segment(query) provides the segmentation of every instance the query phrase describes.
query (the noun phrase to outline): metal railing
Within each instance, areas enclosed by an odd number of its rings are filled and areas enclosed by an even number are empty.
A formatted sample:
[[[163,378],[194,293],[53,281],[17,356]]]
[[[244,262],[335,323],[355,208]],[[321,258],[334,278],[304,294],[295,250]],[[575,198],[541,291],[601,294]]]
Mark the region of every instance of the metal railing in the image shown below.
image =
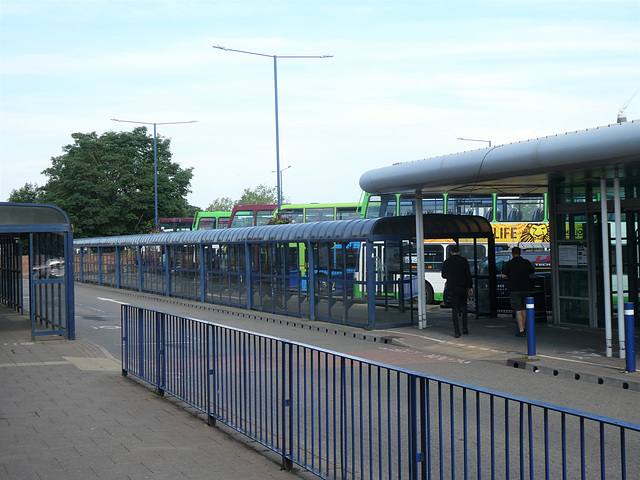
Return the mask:
[[[122,309],[122,374],[130,373],[205,413],[211,424],[220,421],[281,455],[283,468],[290,469],[294,463],[325,479],[440,478],[632,478],[640,469],[640,425],[577,411],[443,379],[269,336],[123,304]]]

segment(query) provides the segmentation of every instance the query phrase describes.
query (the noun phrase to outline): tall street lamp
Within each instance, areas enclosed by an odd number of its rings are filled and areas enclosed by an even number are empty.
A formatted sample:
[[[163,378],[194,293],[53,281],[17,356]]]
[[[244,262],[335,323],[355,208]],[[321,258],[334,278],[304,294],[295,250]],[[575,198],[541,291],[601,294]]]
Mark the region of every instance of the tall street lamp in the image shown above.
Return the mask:
[[[155,210],[155,223],[154,227],[158,226],[158,193],[157,170],[157,143],[156,126],[159,125],[182,124],[189,123],[195,123],[198,121],[192,120],[193,121],[173,122],[149,122],[135,121],[123,120],[112,118],[112,121],[128,123],[140,124],[149,125],[153,125],[154,129],[154,133],[153,137],[154,141],[154,188]]]
[[[271,171],[271,173],[278,173],[279,175],[280,186],[282,194],[282,200],[284,201],[283,189],[282,184],[282,173],[286,170],[292,167],[291,166],[290,164],[289,166],[282,168],[279,172],[277,171]],[[279,206],[278,208],[278,214],[279,212]]]
[[[488,146],[491,147],[492,145],[491,141],[489,140],[476,139],[464,138],[458,137],[457,140],[467,141],[482,142],[488,143]]]
[[[277,58],[330,58],[334,55],[273,55],[247,51],[236,50],[217,45],[212,47],[221,50],[273,58],[274,68],[274,83],[275,105],[275,123],[276,143],[277,185],[277,206],[279,211],[281,204],[280,165],[279,144],[279,134],[278,111],[277,73]]]

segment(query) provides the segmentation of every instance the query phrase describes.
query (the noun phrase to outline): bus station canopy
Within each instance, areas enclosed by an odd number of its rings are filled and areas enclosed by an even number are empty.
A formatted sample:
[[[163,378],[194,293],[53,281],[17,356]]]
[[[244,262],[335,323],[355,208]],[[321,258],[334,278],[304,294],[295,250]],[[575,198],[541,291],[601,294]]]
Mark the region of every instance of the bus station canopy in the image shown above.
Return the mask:
[[[231,243],[288,242],[320,241],[329,242],[379,240],[409,238],[415,236],[415,215],[401,217],[391,217],[370,219],[344,220],[299,224],[291,224],[215,230],[206,230],[183,232],[160,233],[84,239],[77,239],[73,242],[75,246],[172,245]],[[494,236],[490,222],[481,216],[428,214],[424,216],[424,238],[430,239],[451,238],[488,238]]]
[[[67,215],[59,208],[51,205],[39,204],[0,203],[0,234],[7,233],[61,232],[71,232],[71,226]]]
[[[546,192],[551,179],[561,179],[568,183],[580,183],[584,178],[600,177],[604,168],[607,177],[612,178],[614,167],[619,169],[618,175],[622,184],[640,185],[640,121],[626,123],[551,136],[448,155],[395,164],[365,172],[360,179],[360,186],[366,192],[379,194],[390,193],[412,193],[419,189],[424,193],[487,193],[504,191],[513,194],[542,193]]]

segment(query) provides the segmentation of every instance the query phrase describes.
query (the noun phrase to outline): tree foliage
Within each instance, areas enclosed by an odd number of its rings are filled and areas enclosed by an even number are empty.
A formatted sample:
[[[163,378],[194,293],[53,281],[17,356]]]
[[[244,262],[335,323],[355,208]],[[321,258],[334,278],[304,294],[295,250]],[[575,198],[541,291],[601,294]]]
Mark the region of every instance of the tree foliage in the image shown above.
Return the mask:
[[[277,203],[277,191],[276,187],[269,187],[263,184],[259,184],[256,188],[252,190],[248,188],[244,189],[243,194],[237,202],[236,204],[241,205],[272,204]]]
[[[206,211],[231,211],[235,205],[277,204],[277,187],[269,187],[263,184],[261,184],[253,189],[245,188],[242,195],[238,200],[234,201],[229,197],[217,197],[206,209]],[[287,198],[283,198],[282,203],[290,203]]]
[[[228,211],[230,212],[235,204],[233,200],[229,197],[219,197],[214,200],[206,209],[206,211]]]
[[[18,189],[13,189],[8,199],[9,202],[20,203],[43,203],[43,189],[36,184],[27,182],[24,186]]]
[[[88,237],[143,233],[147,233],[149,223],[155,219],[154,166],[153,135],[147,135],[147,127],[139,127],[130,132],[107,132],[99,136],[94,132],[88,134],[80,133],[71,134],[75,142],[63,148],[64,154],[52,159],[52,166],[42,172],[50,179],[44,187],[44,201],[62,208],[68,215],[74,227],[74,234],[78,237]],[[171,163],[170,140],[157,137],[157,147],[158,217],[185,217],[189,211],[186,199],[192,176],[192,168],[181,169],[177,163]]]

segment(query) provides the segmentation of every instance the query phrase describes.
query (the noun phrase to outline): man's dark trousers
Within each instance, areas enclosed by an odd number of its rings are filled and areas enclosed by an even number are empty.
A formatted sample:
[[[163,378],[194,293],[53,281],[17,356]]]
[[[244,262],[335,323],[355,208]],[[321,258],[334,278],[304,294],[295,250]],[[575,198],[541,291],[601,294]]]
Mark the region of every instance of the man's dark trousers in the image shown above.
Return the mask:
[[[468,329],[467,319],[468,315],[467,305],[468,287],[463,287],[450,291],[452,314],[452,319],[455,333],[459,335],[460,334],[459,319],[458,319],[460,312],[462,317],[462,326],[465,331]]]

